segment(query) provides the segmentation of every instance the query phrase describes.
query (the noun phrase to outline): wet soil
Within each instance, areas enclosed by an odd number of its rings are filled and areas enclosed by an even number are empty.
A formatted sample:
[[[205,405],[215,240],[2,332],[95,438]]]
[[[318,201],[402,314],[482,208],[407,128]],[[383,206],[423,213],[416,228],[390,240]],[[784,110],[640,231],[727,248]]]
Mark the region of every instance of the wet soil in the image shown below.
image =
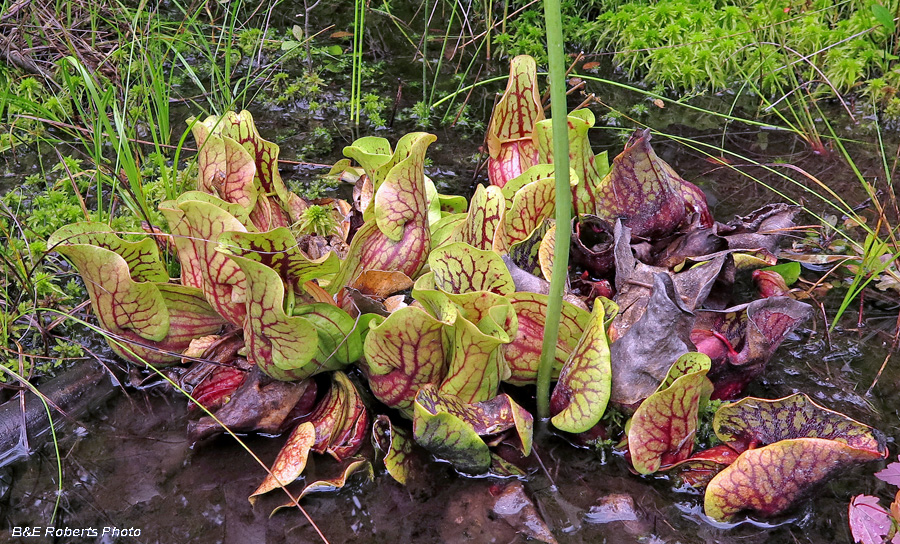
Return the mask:
[[[54,527],[97,528],[101,538],[39,539],[13,537],[14,527],[48,526],[56,498],[56,460],[48,447],[28,462],[7,469],[0,510],[0,542],[105,542],[175,543],[318,542],[319,536],[306,518],[295,509],[281,510],[269,519],[270,510],[285,502],[285,497],[275,492],[251,506],[247,499],[264,477],[264,469],[232,438],[222,437],[193,446],[185,439],[186,403],[175,394],[153,389],[123,395],[89,420],[78,433],[70,433],[62,446],[63,490]],[[751,520],[728,526],[712,524],[702,514],[702,496],[673,489],[669,480],[630,475],[623,458],[575,448],[554,436],[541,436],[534,449],[548,471],[539,471],[524,486],[560,543],[639,542],[726,543],[801,543],[850,542],[845,511],[853,494],[884,492],[883,485],[870,475],[881,466],[875,463],[855,468],[819,489],[813,498],[783,518],[763,523]],[[519,530],[494,512],[497,489],[506,483],[498,480],[462,478],[445,464],[431,463],[425,475],[403,488],[376,466],[374,481],[358,475],[340,492],[311,495],[301,501],[307,513],[330,542],[353,543],[506,543],[527,541]],[[808,393],[818,402],[887,431],[893,442],[899,437],[895,425],[900,405],[894,392],[900,384],[900,369],[889,366],[871,397],[861,397],[886,353],[875,339],[862,345],[857,334],[847,331],[833,337],[834,349],[826,350],[822,333],[805,330],[784,345],[762,381],[753,386],[752,394],[775,399],[799,390]],[[264,463],[271,463],[284,439],[250,436],[241,438]],[[628,520],[604,522],[604,506],[611,497],[628,505]],[[315,456],[306,473],[307,482],[329,472],[329,459]],[[102,537],[103,528],[140,529],[140,536]]]

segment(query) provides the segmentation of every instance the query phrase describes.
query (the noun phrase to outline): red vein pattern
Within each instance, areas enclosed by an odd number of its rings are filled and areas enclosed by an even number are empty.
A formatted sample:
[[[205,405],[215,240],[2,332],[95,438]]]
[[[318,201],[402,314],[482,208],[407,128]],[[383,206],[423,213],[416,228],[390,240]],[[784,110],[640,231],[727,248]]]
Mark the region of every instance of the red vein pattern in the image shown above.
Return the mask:
[[[224,232],[231,231],[245,232],[246,228],[241,222],[228,212],[210,203],[197,200],[187,200],[178,204],[190,228],[190,242],[200,264],[204,292],[209,303],[227,320],[234,325],[242,327],[246,313],[245,300],[246,283],[244,275],[240,268],[225,255],[216,251],[219,236]]]
[[[512,342],[503,346],[504,355],[511,373],[505,381],[518,386],[532,385],[536,382],[546,318],[547,296],[535,293],[517,292],[508,297],[517,315],[518,327],[516,335]],[[562,309],[554,370],[554,375],[564,365],[577,344],[590,319],[591,314],[564,301]]]
[[[369,384],[374,395],[387,405],[411,416],[413,402],[419,389],[426,384],[438,384],[446,372],[443,330],[445,323],[434,318],[424,311],[415,307],[404,307],[394,312],[383,322],[370,330],[365,339],[365,347]]]
[[[708,360],[706,367],[679,377],[672,384],[648,397],[635,411],[628,434],[628,445],[632,463],[636,471],[642,474],[649,474],[657,471],[662,467],[673,465],[690,457],[698,424],[699,404],[704,391],[708,392],[706,373],[709,368]]]
[[[814,485],[829,478],[835,473],[851,464],[881,458],[868,451],[856,449],[839,442],[817,438],[800,438],[781,441],[761,448],[749,450],[741,454],[735,462],[716,475],[707,486],[704,502],[705,513],[716,521],[728,521],[741,511],[749,511],[765,516],[772,516],[789,508],[795,500],[808,493]]]
[[[179,353],[188,347],[193,338],[213,333],[222,327],[222,320],[205,301],[201,291],[194,288],[162,283],[136,282],[131,278],[126,261],[113,251],[91,244],[58,245],[57,251],[69,258],[83,276],[92,304],[93,310],[103,328],[127,341],[122,346],[112,338],[108,340],[110,347],[122,357],[137,364],[163,365],[177,363],[181,358],[168,352]]]
[[[192,131],[201,151],[198,159],[200,170],[199,189],[217,194],[227,201],[242,204],[250,214],[253,224],[263,231],[289,225],[300,218],[291,216],[298,211],[293,202],[297,197],[288,191],[281,178],[277,166],[279,146],[260,137],[250,113],[246,111],[238,113],[229,111],[221,117],[211,116],[202,122],[192,125]]]
[[[465,402],[473,403],[488,400],[496,395],[500,381],[508,377],[509,373],[501,348],[502,344],[508,344],[515,336],[518,324],[515,312],[510,303],[504,299],[499,299],[501,303],[488,310],[487,314],[477,325],[458,315],[453,326],[453,347],[446,376],[441,383],[439,391],[456,396]]]
[[[502,193],[499,188],[492,186],[485,187],[479,184],[471,200],[469,209],[459,235],[453,240],[464,242],[478,249],[488,250],[492,248],[494,238],[505,212],[506,204]]]
[[[795,438],[819,438],[842,442],[851,447],[873,451],[884,451],[884,443],[872,432],[872,428],[845,415],[819,406],[801,392],[781,399],[772,400],[749,397],[720,408],[714,417],[713,428],[719,438],[740,452],[755,444],[771,444],[781,440]]]
[[[507,268],[499,255],[489,250],[481,250],[464,243],[456,242],[434,249],[427,259],[434,274],[435,286],[449,293],[457,294],[475,291],[488,291],[503,295],[509,295],[515,292],[515,286]]]
[[[606,409],[611,390],[611,368],[609,344],[605,329],[605,315],[603,303],[595,303],[591,318],[578,343],[561,371],[558,382],[551,397],[551,411],[555,414],[552,419],[552,424],[561,430],[572,433],[586,432],[598,423]]]
[[[510,76],[506,91],[494,109],[488,129],[487,138],[489,152],[488,173],[491,184],[502,187],[510,180],[518,176],[538,162],[537,148],[532,139],[535,124],[545,118],[537,86],[537,71],[534,59],[527,56],[518,56],[511,61]]]
[[[606,152],[597,155],[593,153],[587,133],[595,125],[595,117],[589,109],[581,109],[572,112],[567,116],[568,126],[570,166],[575,173],[578,183],[572,186],[573,200],[573,211],[577,214],[598,214],[598,210],[606,205],[601,199],[599,192],[602,183],[609,170],[609,166]],[[553,163],[552,140],[552,124],[548,119],[536,125],[534,138],[539,151],[539,162],[544,163]]]
[[[263,372],[276,379],[287,381],[303,379],[325,369],[315,359],[318,352],[319,336],[315,327],[306,318],[286,315],[284,311],[284,285],[277,273],[269,267],[243,257],[231,256],[233,262],[245,276],[247,285],[246,319],[243,325],[244,333],[248,348],[248,360],[258,366]]]
[[[406,485],[416,473],[415,457],[413,448],[414,444],[411,436],[407,430],[393,425],[388,417],[382,414],[378,416],[373,424],[373,441],[382,454],[385,468],[392,478],[401,484]]]
[[[430,242],[424,186],[424,158],[427,147],[437,138],[433,134],[415,133],[406,158],[396,164],[376,191],[374,202],[375,222],[369,221],[356,233],[340,272],[330,285],[329,290],[334,293],[346,285],[352,286],[355,279],[365,270],[399,271],[414,278],[424,264],[430,249]]]
[[[499,395],[485,402],[467,403],[457,397],[438,391],[432,386],[424,386],[416,397],[413,422],[416,441],[439,458],[448,460],[459,470],[474,474],[486,472],[492,463],[488,446],[480,437],[494,435],[515,428],[521,452],[527,456],[531,450],[533,431],[533,418],[528,412],[519,406],[507,395]]]
[[[526,185],[516,193],[512,205],[506,214],[503,229],[504,238],[497,247],[509,248],[515,244],[529,238],[534,231],[542,225],[545,219],[552,218],[555,212],[555,177],[547,177],[533,182]]]
[[[271,268],[290,285],[302,285],[310,280],[336,273],[341,265],[335,252],[330,252],[324,257],[317,259],[311,259],[300,249],[294,235],[285,226],[272,230],[260,233],[238,232],[225,232],[219,238],[219,248],[233,254],[259,262]]]
[[[313,423],[316,430],[314,443],[311,448],[315,453],[327,453],[340,462],[350,457],[360,449],[367,431],[369,419],[367,410],[357,390],[345,373],[338,371],[332,374],[332,381],[330,389],[314,410],[305,420]]]

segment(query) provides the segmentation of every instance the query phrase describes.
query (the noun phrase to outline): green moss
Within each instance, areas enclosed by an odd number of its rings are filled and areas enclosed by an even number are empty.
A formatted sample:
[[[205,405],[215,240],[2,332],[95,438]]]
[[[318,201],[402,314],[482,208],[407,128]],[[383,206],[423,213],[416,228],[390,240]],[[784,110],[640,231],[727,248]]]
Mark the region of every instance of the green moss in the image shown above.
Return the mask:
[[[304,234],[315,234],[321,236],[325,236],[337,231],[337,223],[330,209],[326,207],[318,205],[311,205],[308,209],[304,211],[300,220],[293,230],[299,235]]]
[[[790,70],[798,81],[822,81],[816,66],[840,92],[852,91],[869,79],[883,76],[890,69],[894,38],[878,23],[871,10],[871,3],[860,1],[815,0],[808,2],[761,0],[745,3],[705,0],[615,1],[596,0],[589,2],[563,2],[565,33],[576,48],[591,53],[613,53],[614,64],[629,77],[678,91],[701,89],[720,90],[741,85],[749,78],[757,82],[761,92],[770,96],[785,92],[793,77],[787,77]],[[521,15],[506,22],[506,32],[494,35],[494,44],[510,54],[531,54],[543,62],[546,58],[543,42],[543,20],[538,9],[529,6]],[[897,12],[898,0],[882,2],[891,13]],[[517,8],[527,7],[527,2],[520,0],[510,4]]]

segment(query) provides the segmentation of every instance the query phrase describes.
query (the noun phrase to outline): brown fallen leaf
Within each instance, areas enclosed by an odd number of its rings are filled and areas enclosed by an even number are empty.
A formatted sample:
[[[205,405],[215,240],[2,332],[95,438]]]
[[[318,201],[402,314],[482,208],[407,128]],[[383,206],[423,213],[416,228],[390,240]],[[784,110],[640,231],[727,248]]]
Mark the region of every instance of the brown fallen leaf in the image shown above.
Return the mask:
[[[678,273],[673,272],[666,268],[647,265],[634,256],[630,242],[631,230],[617,221],[614,231],[615,242],[616,290],[617,294],[615,300],[620,309],[612,324],[610,338],[614,340],[624,335],[629,328],[641,318],[650,299],[655,277],[661,273],[669,276],[673,284],[673,301],[683,306],[685,311],[691,312],[702,305],[721,276],[728,273],[727,264],[728,257],[727,253],[721,253],[700,264]]]
[[[526,493],[523,484],[519,481],[512,481],[504,487],[497,496],[491,511],[499,516],[518,532],[528,539],[532,539],[549,544],[556,544],[556,540],[546,523],[542,518],[535,505]]]
[[[297,502],[309,493],[330,492],[343,489],[351,475],[361,472],[366,474],[367,479],[371,481],[374,477],[374,472],[371,464],[367,459],[360,457],[354,457],[344,461],[337,466],[339,473],[335,476],[328,478],[318,478],[306,485],[296,497]],[[270,517],[280,510],[297,506],[293,501],[289,501],[271,510]]]
[[[251,504],[255,503],[256,497],[278,488],[286,486],[298,478],[305,468],[310,450],[316,439],[315,426],[310,422],[305,422],[297,426],[291,434],[277,456],[271,470],[261,484],[248,498]]]
[[[396,293],[407,290],[412,288],[413,282],[408,276],[398,271],[368,270],[364,270],[353,282],[352,287],[358,290],[362,294],[379,299],[383,299]]]
[[[679,356],[691,350],[690,333],[694,317],[677,295],[672,279],[664,273],[658,273],[653,280],[653,286],[642,315],[622,336],[611,344],[612,387],[610,401],[626,406],[633,405],[654,393],[667,374],[669,369]]]
[[[263,374],[257,367],[253,367],[244,382],[235,392],[229,401],[216,413],[216,417],[233,432],[262,432],[274,434],[280,432],[282,425],[311,383],[310,379],[297,382],[284,382],[275,380]],[[224,431],[221,425],[212,418],[207,416],[188,424],[188,435],[192,441],[199,441]]]

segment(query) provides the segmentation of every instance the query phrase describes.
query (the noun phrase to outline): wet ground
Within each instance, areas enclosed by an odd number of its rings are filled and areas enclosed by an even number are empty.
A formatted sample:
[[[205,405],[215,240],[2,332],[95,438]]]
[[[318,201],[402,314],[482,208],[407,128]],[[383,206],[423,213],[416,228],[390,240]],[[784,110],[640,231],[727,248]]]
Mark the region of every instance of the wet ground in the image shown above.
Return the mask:
[[[315,542],[320,540],[311,524],[296,510],[282,510],[269,519],[269,512],[286,499],[275,492],[251,506],[247,499],[265,475],[263,469],[231,438],[222,437],[192,447],[185,437],[186,408],[183,399],[157,388],[120,395],[62,443],[63,489],[54,527],[94,528],[101,532],[100,538],[14,538],[15,527],[48,526],[56,498],[57,477],[55,456],[46,448],[28,462],[5,469],[1,513],[0,542],[91,542],[190,543]],[[735,526],[716,526],[701,514],[701,496],[675,491],[666,479],[631,476],[623,459],[574,448],[554,436],[539,438],[535,450],[546,468],[524,484],[526,491],[560,543],[641,542],[722,543],[805,543],[850,542],[845,509],[854,494],[884,492],[883,485],[870,475],[881,465],[859,466],[819,489],[815,497],[785,518],[763,524],[749,520]],[[496,514],[496,494],[507,482],[459,477],[446,465],[430,464],[426,476],[404,488],[376,467],[374,481],[359,475],[341,492],[312,495],[301,503],[330,543],[394,543],[398,542],[499,543],[524,542],[523,524]],[[861,397],[886,353],[875,339],[861,344],[854,332],[834,336],[834,350],[824,348],[822,334],[806,331],[785,344],[762,382],[753,386],[753,395],[776,398],[798,390],[807,392],[818,402],[880,428],[896,440],[900,370],[890,365],[870,398]],[[271,463],[281,445],[280,438],[244,437],[245,442],[264,463]],[[317,455],[307,469],[307,482],[329,471],[329,460]],[[140,530],[140,536],[112,536],[114,530]]]

